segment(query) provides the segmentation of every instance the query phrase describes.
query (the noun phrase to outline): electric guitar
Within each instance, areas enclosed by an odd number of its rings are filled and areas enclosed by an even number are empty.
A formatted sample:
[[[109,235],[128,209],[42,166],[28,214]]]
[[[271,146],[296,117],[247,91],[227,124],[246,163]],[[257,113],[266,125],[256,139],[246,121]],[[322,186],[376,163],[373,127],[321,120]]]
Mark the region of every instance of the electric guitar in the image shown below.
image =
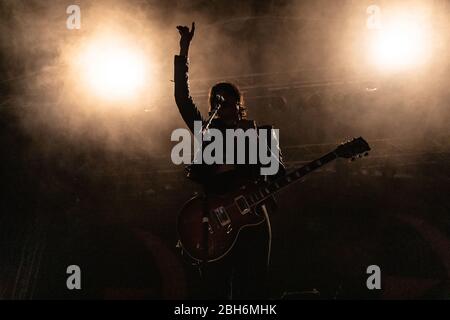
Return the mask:
[[[353,158],[360,157],[370,151],[369,145],[363,138],[359,137],[341,144],[333,151],[312,162],[273,181],[261,184],[248,184],[244,185],[234,192],[226,195],[209,196],[209,197],[196,196],[189,200],[182,208],[177,220],[177,229],[181,247],[186,254],[197,262],[211,262],[221,259],[229,253],[238,239],[239,232],[244,228],[258,225],[265,221],[265,216],[257,213],[255,208],[268,198],[285,187],[299,180],[309,173],[338,158]]]

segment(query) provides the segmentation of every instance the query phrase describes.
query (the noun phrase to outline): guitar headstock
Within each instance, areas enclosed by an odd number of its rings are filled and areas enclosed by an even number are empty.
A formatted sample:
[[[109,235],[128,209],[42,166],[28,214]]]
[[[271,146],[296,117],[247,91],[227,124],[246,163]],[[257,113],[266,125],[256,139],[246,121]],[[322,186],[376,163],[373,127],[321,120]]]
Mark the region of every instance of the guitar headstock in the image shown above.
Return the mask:
[[[367,155],[368,153],[371,149],[368,143],[361,137],[357,138],[354,138],[341,144],[341,145],[336,148],[335,153],[338,157],[347,158],[355,158],[359,156],[360,157],[363,155]]]

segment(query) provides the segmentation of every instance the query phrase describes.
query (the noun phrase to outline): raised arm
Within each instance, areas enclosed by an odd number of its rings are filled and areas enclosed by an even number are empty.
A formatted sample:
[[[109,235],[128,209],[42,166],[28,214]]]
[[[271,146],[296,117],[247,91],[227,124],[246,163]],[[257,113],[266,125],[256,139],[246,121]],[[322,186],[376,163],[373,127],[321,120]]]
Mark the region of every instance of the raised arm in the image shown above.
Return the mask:
[[[194,121],[203,121],[201,114],[195,105],[191,96],[190,97],[189,88],[188,71],[189,65],[188,54],[190,43],[194,35],[195,29],[195,24],[193,21],[191,30],[185,26],[176,26],[180,34],[180,54],[175,56],[174,63],[175,100],[181,115],[183,119],[191,131],[193,133],[194,125]]]

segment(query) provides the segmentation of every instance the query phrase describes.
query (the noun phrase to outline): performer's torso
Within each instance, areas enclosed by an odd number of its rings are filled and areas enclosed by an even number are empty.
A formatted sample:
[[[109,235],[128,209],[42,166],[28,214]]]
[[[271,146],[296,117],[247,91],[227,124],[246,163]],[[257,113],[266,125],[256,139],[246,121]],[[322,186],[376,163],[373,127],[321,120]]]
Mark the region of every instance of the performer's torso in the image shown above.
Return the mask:
[[[242,185],[256,180],[260,178],[258,164],[249,163],[248,159],[249,149],[248,141],[246,141],[245,151],[246,155],[246,159],[245,164],[236,164],[236,152],[242,152],[242,150],[236,150],[236,145],[233,145],[234,150],[226,150],[226,141],[223,141],[224,146],[223,151],[223,159],[222,164],[217,163],[213,164],[195,164],[188,167],[188,177],[193,180],[202,184],[209,193],[226,193],[231,191]],[[242,120],[234,127],[227,126],[219,119],[214,119],[211,124],[210,128],[219,129],[222,133],[222,135],[225,139],[225,129],[240,129],[244,130],[252,129],[256,129],[255,122],[250,120]],[[235,161],[232,163],[226,163],[226,154],[231,151],[233,152]],[[203,149],[209,144],[204,142]]]

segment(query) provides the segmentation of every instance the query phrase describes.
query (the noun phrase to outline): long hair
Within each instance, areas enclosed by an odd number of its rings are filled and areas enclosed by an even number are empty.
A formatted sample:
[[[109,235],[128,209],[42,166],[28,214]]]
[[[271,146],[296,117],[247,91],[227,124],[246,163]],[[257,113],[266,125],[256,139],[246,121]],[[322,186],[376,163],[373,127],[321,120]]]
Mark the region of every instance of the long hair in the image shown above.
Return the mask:
[[[227,92],[228,94],[236,99],[238,106],[238,111],[240,119],[246,119],[247,115],[247,109],[244,105],[244,101],[242,93],[236,85],[232,83],[226,82],[220,82],[211,87],[209,94],[209,112],[211,113],[213,107],[215,96],[220,92]]]

